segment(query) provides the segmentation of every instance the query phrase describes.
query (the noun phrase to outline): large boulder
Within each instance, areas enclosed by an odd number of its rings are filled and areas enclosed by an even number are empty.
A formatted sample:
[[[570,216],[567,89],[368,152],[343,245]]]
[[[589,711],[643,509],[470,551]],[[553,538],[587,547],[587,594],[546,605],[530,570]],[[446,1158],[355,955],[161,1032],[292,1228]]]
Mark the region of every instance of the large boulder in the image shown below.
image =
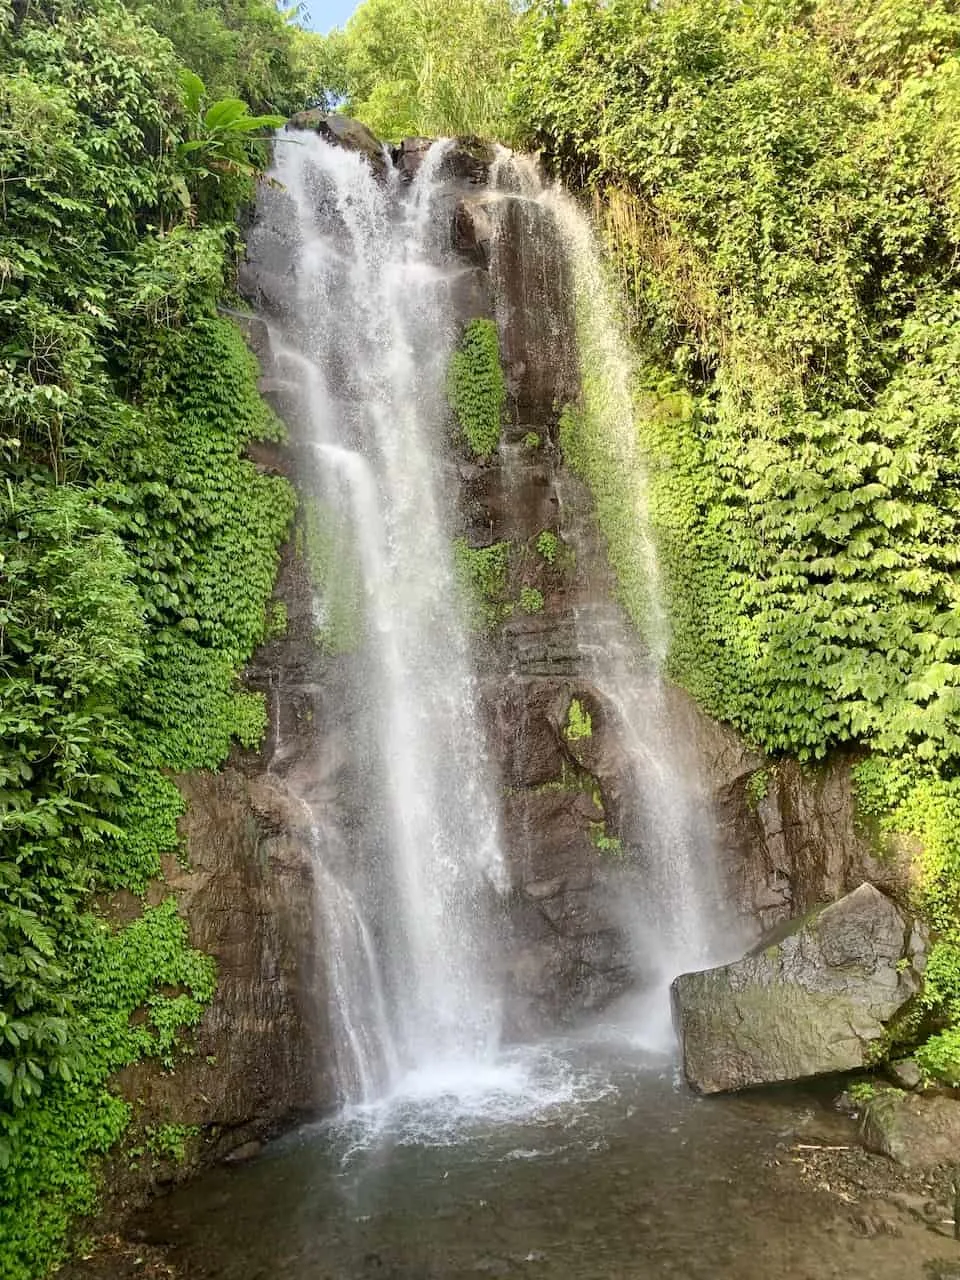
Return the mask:
[[[699,1092],[717,1092],[862,1068],[868,1063],[871,1047],[883,1036],[887,1025],[919,989],[927,939],[922,928],[874,886],[865,883],[833,904],[780,927],[740,961],[706,971],[681,975],[672,986],[673,1006],[687,1080]]]

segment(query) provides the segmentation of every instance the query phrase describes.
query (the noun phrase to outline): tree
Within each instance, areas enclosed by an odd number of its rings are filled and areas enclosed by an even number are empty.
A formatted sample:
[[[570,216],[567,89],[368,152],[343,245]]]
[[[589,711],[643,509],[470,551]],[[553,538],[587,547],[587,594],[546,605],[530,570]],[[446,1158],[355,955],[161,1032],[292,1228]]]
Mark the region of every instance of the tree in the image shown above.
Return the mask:
[[[328,95],[343,98],[343,110],[359,118],[383,139],[396,140],[403,136],[479,135],[492,138],[506,136],[506,78],[517,48],[518,6],[510,0],[466,0],[454,5],[445,0],[365,0],[343,29],[332,32],[326,39],[327,62],[324,71]]]

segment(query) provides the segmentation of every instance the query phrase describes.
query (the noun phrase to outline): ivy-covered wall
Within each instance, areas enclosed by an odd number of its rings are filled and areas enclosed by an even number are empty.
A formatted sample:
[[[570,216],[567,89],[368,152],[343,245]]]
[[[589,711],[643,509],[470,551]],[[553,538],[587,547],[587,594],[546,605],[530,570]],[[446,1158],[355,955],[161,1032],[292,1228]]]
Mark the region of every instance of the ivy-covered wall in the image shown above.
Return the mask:
[[[147,908],[123,928],[113,925],[98,905],[115,888],[143,895],[164,854],[177,849],[182,800],[170,773],[219,767],[234,741],[255,747],[265,726],[262,700],[243,690],[240,669],[266,632],[265,610],[294,501],[290,488],[243,457],[248,440],[277,437],[280,427],[257,393],[257,368],[235,326],[216,311],[231,296],[237,210],[250,197],[265,148],[255,140],[276,118],[251,116],[242,100],[216,100],[181,65],[183,54],[147,20],[148,8],[105,0],[18,4],[0,0],[0,93],[6,123],[0,133],[0,466],[0,1127],[0,1277],[21,1280],[40,1275],[64,1253],[72,1216],[94,1205],[97,1158],[124,1132],[131,1108],[109,1089],[113,1072],[145,1056],[171,1067],[182,1037],[198,1021],[215,985],[214,965],[191,947],[174,899]],[[219,6],[179,4],[215,43],[242,45],[251,30],[269,29],[276,38],[260,102],[302,96],[307,80],[302,39],[265,0]],[[220,72],[226,91],[258,74],[247,65]]]
[[[669,669],[714,716],[733,723],[764,750],[811,760],[842,744],[872,749],[860,772],[860,801],[882,825],[921,837],[917,897],[938,931],[916,1034],[928,1038],[919,1057],[930,1071],[960,1083],[960,503],[958,495],[960,376],[960,17],[950,0],[766,0],[757,4],[677,0],[647,7],[628,0],[575,0],[535,7],[512,91],[518,129],[569,183],[593,199],[633,320],[638,372],[633,392],[637,436],[670,624]],[[627,603],[645,626],[649,605],[635,587],[647,551],[622,497],[631,482],[605,453],[588,396],[567,418],[566,447],[586,466]]]

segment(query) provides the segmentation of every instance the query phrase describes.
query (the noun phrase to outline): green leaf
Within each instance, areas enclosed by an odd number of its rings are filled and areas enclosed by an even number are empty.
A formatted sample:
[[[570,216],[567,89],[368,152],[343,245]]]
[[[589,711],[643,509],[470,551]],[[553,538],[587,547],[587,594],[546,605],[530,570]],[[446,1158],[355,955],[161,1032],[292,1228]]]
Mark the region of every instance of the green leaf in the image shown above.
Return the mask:
[[[203,98],[206,93],[206,88],[202,80],[193,72],[185,68],[179,72],[180,85],[183,91],[183,98],[185,107],[190,114],[198,115]]]
[[[227,98],[214,103],[206,112],[203,118],[203,122],[206,129],[212,132],[218,130],[235,127],[235,123],[248,114],[248,108],[246,103],[239,99],[233,98]]]

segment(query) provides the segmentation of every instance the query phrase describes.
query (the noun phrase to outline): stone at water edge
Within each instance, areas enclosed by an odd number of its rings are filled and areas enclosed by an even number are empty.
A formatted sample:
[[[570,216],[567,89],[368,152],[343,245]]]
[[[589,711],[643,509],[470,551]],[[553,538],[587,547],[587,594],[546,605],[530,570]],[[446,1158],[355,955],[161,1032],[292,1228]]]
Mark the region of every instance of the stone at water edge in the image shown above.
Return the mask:
[[[863,1107],[861,1122],[861,1133],[864,1144],[868,1149],[887,1156],[905,1167],[924,1168],[957,1161],[960,1157],[960,1103],[952,1097],[919,1095],[892,1088],[879,1088]]]
[[[926,956],[926,931],[874,886],[865,883],[838,901],[778,928],[740,961],[702,972],[683,974],[672,985],[672,1002],[687,1081],[698,1092],[718,1092],[858,1069],[867,1066],[871,1048],[883,1035],[887,1024],[918,991]]]

